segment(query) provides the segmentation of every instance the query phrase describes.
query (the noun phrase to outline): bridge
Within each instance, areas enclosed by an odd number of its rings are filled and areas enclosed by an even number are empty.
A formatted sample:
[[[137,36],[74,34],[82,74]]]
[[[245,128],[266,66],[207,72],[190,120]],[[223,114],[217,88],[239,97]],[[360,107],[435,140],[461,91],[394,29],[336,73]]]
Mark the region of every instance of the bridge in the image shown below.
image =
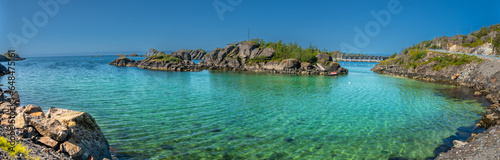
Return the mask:
[[[379,62],[385,60],[389,58],[389,56],[379,56],[369,55],[365,56],[357,55],[342,55],[340,59],[336,59],[339,61],[343,61],[360,62]]]

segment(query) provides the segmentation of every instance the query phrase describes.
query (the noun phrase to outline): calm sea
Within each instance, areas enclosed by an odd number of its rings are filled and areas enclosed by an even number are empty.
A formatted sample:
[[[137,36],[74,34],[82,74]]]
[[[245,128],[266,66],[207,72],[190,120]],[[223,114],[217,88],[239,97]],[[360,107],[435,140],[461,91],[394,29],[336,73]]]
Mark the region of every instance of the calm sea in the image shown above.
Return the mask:
[[[472,127],[486,110],[480,101],[473,97],[467,88],[436,84],[376,74],[370,71],[375,63],[340,62],[349,70],[349,75],[336,77],[324,76],[282,75],[212,71],[192,72],[171,72],[147,70],[131,67],[115,67],[108,64],[117,57],[55,57],[29,58],[24,61],[16,62],[16,87],[20,93],[22,105],[32,104],[41,106],[46,112],[50,106],[88,112],[96,119],[114,151],[123,159],[313,159],[379,159],[398,158],[423,159],[435,156],[435,150],[449,141],[449,137],[456,139],[467,138],[459,130],[470,132]],[[7,84],[7,77],[0,77],[1,84]]]

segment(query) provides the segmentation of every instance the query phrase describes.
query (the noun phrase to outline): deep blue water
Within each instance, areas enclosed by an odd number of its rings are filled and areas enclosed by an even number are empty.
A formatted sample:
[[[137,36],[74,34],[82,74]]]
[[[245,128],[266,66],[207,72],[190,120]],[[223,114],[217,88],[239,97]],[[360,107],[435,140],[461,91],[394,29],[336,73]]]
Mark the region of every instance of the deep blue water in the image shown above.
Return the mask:
[[[341,62],[349,71],[349,75],[336,77],[324,76],[282,75],[212,71],[190,72],[173,72],[146,70],[133,67],[118,67],[107,65],[117,57],[42,57],[16,62],[16,88],[20,91],[22,105],[32,104],[41,106],[46,112],[50,106],[88,112],[94,116],[114,150],[124,159],[290,159],[385,159],[397,157],[416,159],[422,159],[435,156],[434,150],[443,144],[443,139],[454,136],[459,128],[472,126],[485,111],[482,103],[473,97],[468,89],[460,87],[430,83],[376,74],[370,71],[375,63]],[[7,84],[7,77],[0,77],[0,83]]]

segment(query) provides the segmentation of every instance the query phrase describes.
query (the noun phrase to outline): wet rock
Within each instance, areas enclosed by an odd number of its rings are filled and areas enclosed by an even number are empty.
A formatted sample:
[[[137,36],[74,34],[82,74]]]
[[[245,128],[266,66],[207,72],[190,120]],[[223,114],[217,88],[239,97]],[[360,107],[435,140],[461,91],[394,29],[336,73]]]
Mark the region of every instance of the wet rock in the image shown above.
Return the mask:
[[[462,141],[454,140],[453,142],[454,146],[453,147],[455,148],[459,148],[467,144],[467,143]]]

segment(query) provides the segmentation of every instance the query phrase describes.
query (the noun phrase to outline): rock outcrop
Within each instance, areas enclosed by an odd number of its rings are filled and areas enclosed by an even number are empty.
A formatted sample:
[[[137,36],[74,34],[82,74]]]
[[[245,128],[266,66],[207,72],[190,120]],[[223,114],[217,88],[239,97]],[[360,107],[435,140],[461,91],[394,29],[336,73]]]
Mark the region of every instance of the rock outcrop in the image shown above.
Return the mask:
[[[192,60],[204,60],[206,59],[205,56],[207,53],[206,51],[201,49],[196,49],[198,50],[188,50],[190,56]]]
[[[273,60],[273,58],[276,54],[276,50],[271,48],[259,48],[259,44],[252,42],[242,42],[237,45],[231,45],[224,48],[213,49],[210,53],[206,53],[202,50],[186,50],[182,49],[174,52],[170,55],[158,54],[159,52],[153,49],[149,51],[153,53],[153,55],[143,60],[137,61],[122,57],[117,59],[110,63],[110,65],[121,66],[132,66],[147,69],[173,71],[200,71],[205,69],[216,70],[248,71],[253,72],[279,73],[294,74],[310,74],[321,75],[340,74],[347,74],[348,70],[340,66],[338,62],[333,62],[331,56],[327,54],[318,54],[316,57],[317,61],[313,63],[301,62],[295,59]],[[197,59],[201,57],[206,60],[196,64],[190,60]]]
[[[347,69],[343,68],[336,62],[332,62],[331,56],[324,54],[318,54],[322,59],[314,64],[299,61],[295,59],[273,60],[272,59],[276,54],[276,50],[269,48],[259,48],[258,43],[248,42],[240,42],[237,47],[232,45],[225,48],[216,49],[206,55],[206,61],[203,61],[197,64],[206,69],[227,70],[244,71],[259,72],[276,73],[299,74],[310,74],[327,75],[332,72],[336,72],[339,74],[346,74],[348,73]]]
[[[144,57],[148,57],[158,55],[165,55],[165,53],[164,52],[160,52],[155,49],[150,49],[146,54],[145,52]]]
[[[125,57],[121,57],[117,59],[110,63],[110,65],[113,65],[121,67],[125,66],[130,67],[136,67],[144,69],[160,70],[171,71],[201,71],[201,68],[191,61],[182,59],[181,60],[182,56],[176,55],[175,56],[171,55],[161,55],[157,56],[152,56],[147,58],[143,60],[136,61]]]
[[[111,159],[111,154],[109,150],[109,145],[101,130],[92,116],[88,113],[56,108],[50,108],[46,115],[39,106],[28,105],[25,107],[18,107],[14,127],[20,130],[20,136],[28,141],[32,141],[66,154],[73,159],[86,159],[91,158],[99,160],[106,159]],[[6,108],[8,103],[4,102],[0,108]]]
[[[498,30],[500,30],[500,24],[495,25],[491,25],[490,27],[484,27],[480,29],[482,30],[477,31],[465,36],[463,35],[458,35],[451,37],[437,37],[430,41],[425,41],[421,43],[417,44],[420,48],[424,48],[428,47],[436,49],[442,49],[448,51],[481,55],[489,55],[487,56],[499,55],[500,48],[497,47],[495,48],[492,43],[495,43],[494,38],[498,36],[499,34]]]

